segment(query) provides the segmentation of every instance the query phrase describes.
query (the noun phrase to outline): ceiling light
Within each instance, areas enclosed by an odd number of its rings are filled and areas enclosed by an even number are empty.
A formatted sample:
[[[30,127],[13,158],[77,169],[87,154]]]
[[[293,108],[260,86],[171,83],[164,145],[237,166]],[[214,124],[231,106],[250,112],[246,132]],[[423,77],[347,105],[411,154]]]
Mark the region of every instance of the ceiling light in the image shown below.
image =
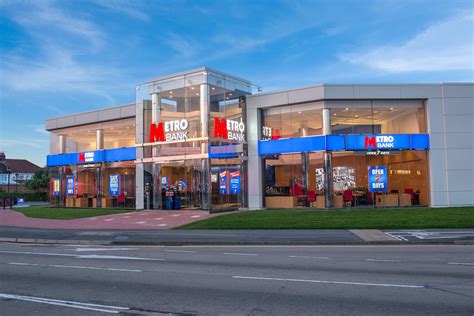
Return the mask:
[[[199,96],[199,93],[196,93],[196,96]]]
[[[345,110],[346,111],[348,111],[350,109],[346,107]]]
[[[301,114],[301,111],[298,111],[298,114]]]
[[[379,111],[374,111],[375,114],[379,113],[377,112]]]
[[[391,112],[394,108],[392,107],[390,107]]]
[[[335,113],[332,115],[337,116],[337,114]]]
[[[232,96],[232,93],[229,93],[229,96]]]
[[[359,117],[356,113],[355,117],[358,118]]]
[[[212,90],[215,90],[215,87],[212,87]]]
[[[191,90],[194,90],[194,87],[191,87]]]
[[[171,94],[174,92],[172,91],[168,92]]]

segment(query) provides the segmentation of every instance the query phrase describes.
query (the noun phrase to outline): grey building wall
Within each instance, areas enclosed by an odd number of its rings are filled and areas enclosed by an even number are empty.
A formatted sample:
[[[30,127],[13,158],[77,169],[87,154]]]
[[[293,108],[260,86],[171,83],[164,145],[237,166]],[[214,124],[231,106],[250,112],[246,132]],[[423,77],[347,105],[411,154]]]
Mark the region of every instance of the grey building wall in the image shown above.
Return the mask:
[[[430,135],[431,149],[429,153],[430,188],[430,204],[436,207],[451,206],[474,205],[474,83],[457,83],[455,84],[360,84],[356,85],[346,84],[327,84],[310,87],[252,95],[247,98],[247,112],[249,152],[249,171],[258,168],[256,172],[249,172],[248,176],[249,188],[249,209],[257,209],[262,207],[263,197],[262,186],[251,185],[262,181],[261,159],[258,155],[258,135],[262,125],[258,121],[257,109],[292,104],[320,101],[324,101],[326,107],[331,107],[331,101],[341,100],[352,101],[354,107],[364,102],[353,102],[363,100],[412,100],[425,102],[427,118],[427,128]],[[253,127],[258,122],[258,128]]]

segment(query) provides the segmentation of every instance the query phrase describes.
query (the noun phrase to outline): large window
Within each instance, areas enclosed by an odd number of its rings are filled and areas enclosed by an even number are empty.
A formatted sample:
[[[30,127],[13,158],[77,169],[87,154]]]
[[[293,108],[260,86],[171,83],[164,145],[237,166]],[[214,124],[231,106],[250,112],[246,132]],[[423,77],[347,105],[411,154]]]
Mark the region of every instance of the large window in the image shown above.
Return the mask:
[[[423,101],[398,101],[388,100],[386,101],[362,101],[358,102],[354,101],[346,103],[342,101],[331,102],[326,105],[331,108],[331,128],[333,134],[405,134],[426,133],[426,122]]]
[[[63,135],[66,139],[66,153],[80,152],[96,150],[97,148],[97,130],[103,130],[104,149],[109,149],[134,146],[135,144],[135,118],[130,119],[116,120],[107,122],[60,129],[51,132],[51,154],[59,154],[59,135]]]
[[[322,102],[316,102],[318,103],[313,103],[298,105],[276,107],[263,110],[263,125],[262,135],[263,139],[274,138],[285,138],[311,136],[322,134]],[[274,137],[268,137],[268,134],[264,128],[271,129],[271,135]]]
[[[410,194],[410,203],[416,205],[429,205],[429,200],[427,151],[399,151],[397,152],[392,152],[388,155],[380,156],[367,155],[367,152],[341,152],[333,153],[333,186],[336,196],[343,196],[345,191],[351,191],[353,198],[349,203],[354,206],[357,205],[376,205],[377,200],[374,195],[369,193],[369,186],[368,171],[370,166],[385,167],[387,171],[387,187],[384,194],[392,194],[398,201],[399,206],[401,200],[400,195]],[[378,205],[381,206],[391,206],[389,205]]]

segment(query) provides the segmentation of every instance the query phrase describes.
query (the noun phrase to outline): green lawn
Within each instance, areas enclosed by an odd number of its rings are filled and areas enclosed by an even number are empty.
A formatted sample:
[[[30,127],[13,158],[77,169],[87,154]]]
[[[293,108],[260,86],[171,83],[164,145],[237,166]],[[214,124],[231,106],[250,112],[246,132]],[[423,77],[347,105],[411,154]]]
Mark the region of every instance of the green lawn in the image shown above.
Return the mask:
[[[73,219],[89,217],[105,215],[134,211],[134,209],[113,208],[99,209],[91,209],[69,208],[60,208],[48,206],[32,206],[30,207],[18,208],[14,208],[14,210],[20,212],[29,217],[37,218],[56,219]]]
[[[418,208],[355,210],[333,210],[329,211],[311,210],[279,210],[251,211],[236,213],[232,213],[196,222],[180,227],[186,229],[401,229],[436,228],[474,228],[474,207],[436,208]]]

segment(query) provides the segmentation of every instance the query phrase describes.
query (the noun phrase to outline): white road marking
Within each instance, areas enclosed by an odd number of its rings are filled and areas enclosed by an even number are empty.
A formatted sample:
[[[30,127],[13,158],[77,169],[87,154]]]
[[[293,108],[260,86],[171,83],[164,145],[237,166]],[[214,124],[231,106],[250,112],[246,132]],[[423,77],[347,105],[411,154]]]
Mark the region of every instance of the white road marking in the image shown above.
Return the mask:
[[[134,260],[153,261],[164,261],[164,259],[154,258],[135,257],[123,256],[102,255],[91,254],[93,255],[81,255],[76,257],[76,258],[85,259],[103,259],[122,260]]]
[[[166,252],[181,253],[194,253],[197,251],[183,250],[163,250]]]
[[[80,252],[87,252],[104,251],[124,251],[133,250],[137,250],[137,248],[76,248],[75,251]]]
[[[181,216],[181,214],[180,214],[174,214],[170,216],[177,217]]]
[[[11,265],[30,266],[46,267],[61,268],[86,269],[95,270],[115,271],[130,272],[142,272],[142,270],[131,269],[111,268],[94,267],[84,266],[64,265],[46,265],[40,264],[24,263],[10,262],[7,264]]]
[[[144,224],[147,222],[145,221],[139,221],[141,222],[136,222],[136,224]]]
[[[89,220],[96,220],[98,218],[89,218]]]
[[[78,302],[37,297],[25,296],[18,295],[5,293],[0,293],[0,298],[27,301],[45,304],[60,306],[79,309],[96,311],[100,312],[117,314],[121,312],[121,311],[130,310],[130,308],[126,307],[115,306],[96,304]]]
[[[162,227],[167,226],[167,224],[160,224],[157,226]]]
[[[191,216],[191,218],[198,218],[202,216],[200,215],[195,215]]]
[[[453,262],[448,262],[449,265],[463,265],[474,266],[474,263],[469,263]]]
[[[113,219],[105,219],[104,221],[106,222],[113,221],[115,220]]]
[[[250,253],[234,253],[226,252],[223,254],[228,255],[233,255],[248,256],[258,256],[258,254]]]
[[[155,220],[163,220],[165,218],[155,218]]]
[[[123,216],[122,218],[126,219],[124,218],[130,218],[132,216]]]
[[[401,262],[400,260],[384,259],[365,259],[366,261],[373,262]]]
[[[289,256],[289,258],[300,258],[315,259],[327,259],[325,260],[329,259],[329,257],[325,257],[309,256]]]
[[[129,260],[138,260],[159,261],[164,261],[164,259],[154,258],[133,257],[125,256],[98,255],[94,254],[88,255],[66,254],[52,253],[30,252],[8,251],[0,251],[0,253],[26,254],[27,255],[38,255],[55,256],[59,256],[72,257],[78,259],[106,259]]]
[[[77,257],[77,255],[71,254],[50,253],[33,252],[29,252],[11,251],[0,251],[0,253],[4,253],[19,254],[35,255],[39,255],[58,256],[62,256],[73,257]]]
[[[234,279],[245,279],[258,280],[281,281],[297,282],[316,283],[332,284],[349,285],[374,286],[387,287],[415,288],[426,288],[422,285],[414,285],[396,284],[374,283],[353,282],[339,281],[318,280],[296,279],[273,278],[265,277],[240,276],[239,276],[233,276]]]

